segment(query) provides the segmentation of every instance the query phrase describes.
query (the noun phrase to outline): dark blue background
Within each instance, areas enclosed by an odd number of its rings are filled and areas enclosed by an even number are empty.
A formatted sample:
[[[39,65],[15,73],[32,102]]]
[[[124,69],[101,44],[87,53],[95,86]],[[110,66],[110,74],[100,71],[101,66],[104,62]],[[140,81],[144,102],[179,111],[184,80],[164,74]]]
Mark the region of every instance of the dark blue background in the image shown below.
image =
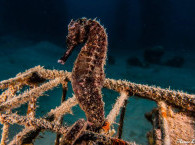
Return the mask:
[[[0,35],[13,33],[21,37],[30,38],[37,40],[49,40],[63,46],[65,42],[64,40],[67,33],[67,25],[72,18],[76,19],[81,17],[94,18],[100,19],[102,24],[106,27],[109,37],[109,41],[110,47],[118,45],[122,43],[124,46],[128,43],[128,47],[123,47],[123,49],[130,49],[150,47],[157,45],[161,45],[168,49],[177,48],[193,49],[195,46],[194,36],[195,38],[195,0],[189,0],[185,1],[181,0],[107,0],[100,0],[96,1],[84,0],[83,1],[77,0],[33,0],[0,0]]]

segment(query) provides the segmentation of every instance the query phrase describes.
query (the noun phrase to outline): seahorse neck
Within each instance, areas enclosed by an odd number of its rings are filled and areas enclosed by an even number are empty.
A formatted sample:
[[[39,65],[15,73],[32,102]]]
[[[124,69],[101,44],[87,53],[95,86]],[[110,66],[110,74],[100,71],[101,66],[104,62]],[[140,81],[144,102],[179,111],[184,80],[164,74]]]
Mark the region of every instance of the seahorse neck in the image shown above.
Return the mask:
[[[90,24],[89,29],[87,40],[83,48],[81,48],[89,51],[93,51],[104,52],[107,50],[107,37],[106,33],[104,29],[98,22],[94,21]]]

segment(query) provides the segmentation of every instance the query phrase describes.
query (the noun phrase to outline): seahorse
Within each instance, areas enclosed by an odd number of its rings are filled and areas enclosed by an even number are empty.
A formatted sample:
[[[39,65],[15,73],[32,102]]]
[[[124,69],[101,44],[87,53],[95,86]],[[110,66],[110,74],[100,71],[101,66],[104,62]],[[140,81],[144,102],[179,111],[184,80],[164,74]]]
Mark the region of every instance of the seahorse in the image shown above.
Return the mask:
[[[84,43],[84,45],[81,50],[74,64],[72,72],[72,79],[71,81],[73,90],[81,108],[85,113],[87,120],[93,129],[97,129],[102,127],[106,121],[105,120],[104,107],[104,103],[102,99],[102,95],[101,91],[103,84],[105,78],[104,67],[106,61],[107,49],[108,42],[107,41],[107,35],[104,28],[98,21],[84,18],[76,20],[77,21],[72,20],[68,26],[67,46],[68,48],[64,55],[58,61],[59,63],[64,64],[72,52],[75,47],[79,44]]]

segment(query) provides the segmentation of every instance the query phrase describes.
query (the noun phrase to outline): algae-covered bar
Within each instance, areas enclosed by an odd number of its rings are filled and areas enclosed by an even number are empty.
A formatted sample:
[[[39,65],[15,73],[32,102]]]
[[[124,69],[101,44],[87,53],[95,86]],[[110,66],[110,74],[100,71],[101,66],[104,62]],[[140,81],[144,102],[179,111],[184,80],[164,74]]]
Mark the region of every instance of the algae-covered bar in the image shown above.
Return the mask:
[[[19,144],[32,143],[41,131],[48,130],[55,132],[63,137],[64,141],[68,133],[72,127],[64,125],[64,123],[59,124],[59,123],[53,121],[63,116],[66,117],[65,114],[70,113],[72,107],[76,106],[78,104],[77,100],[74,96],[65,101],[62,102],[61,105],[53,109],[42,118],[36,118],[32,115],[26,114],[26,116],[21,116],[12,112],[11,110],[18,107],[23,104],[28,103],[29,107],[33,103],[37,103],[32,101],[32,98],[37,98],[43,95],[47,91],[61,84],[67,84],[66,82],[70,81],[71,73],[65,71],[51,70],[46,69],[38,65],[37,67],[30,69],[23,73],[16,75],[16,77],[0,82],[1,87],[4,91],[1,95],[1,102],[0,106],[1,114],[0,120],[3,125],[3,129],[1,141],[1,144],[6,144],[9,131],[9,124],[18,124],[25,127],[22,131],[17,134],[13,140],[8,143],[11,144]],[[153,125],[153,129],[149,131],[147,136],[150,144],[176,144],[180,141],[192,141],[195,137],[194,128],[195,122],[194,109],[195,107],[194,102],[195,96],[185,93],[172,90],[163,89],[156,87],[132,83],[127,81],[109,79],[105,79],[104,83],[104,87],[121,93],[107,117],[109,124],[112,125],[115,121],[116,116],[120,115],[120,110],[123,106],[126,100],[133,95],[156,101],[158,105],[151,113],[145,114],[149,121],[150,120]],[[121,142],[124,144],[137,144],[134,142],[127,142],[114,138],[112,131],[100,134],[83,129],[78,132],[80,135],[69,137],[69,142],[74,142],[78,144],[82,142],[97,142],[105,144],[112,144]],[[37,86],[31,88],[16,96],[12,95],[18,90],[27,85],[32,86]],[[37,111],[36,108],[32,108],[32,110],[27,112]],[[73,129],[73,132],[78,130]]]

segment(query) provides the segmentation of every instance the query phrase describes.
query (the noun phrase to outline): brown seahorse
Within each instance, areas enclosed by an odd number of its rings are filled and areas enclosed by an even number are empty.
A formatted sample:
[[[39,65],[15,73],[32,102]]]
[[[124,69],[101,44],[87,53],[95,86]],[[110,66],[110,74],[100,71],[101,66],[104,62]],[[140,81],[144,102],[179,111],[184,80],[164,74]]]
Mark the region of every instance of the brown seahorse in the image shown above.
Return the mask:
[[[81,43],[85,43],[80,52],[74,64],[72,72],[72,81],[71,79],[73,90],[81,108],[84,110],[87,120],[91,125],[93,129],[97,129],[101,128],[104,124],[105,120],[104,109],[104,103],[102,97],[101,91],[105,77],[104,71],[104,67],[106,59],[108,41],[107,43],[107,35],[103,26],[102,27],[98,21],[89,19],[83,18],[75,21],[73,19],[70,23],[68,27],[67,46],[68,48],[63,57],[58,60],[59,63],[64,64],[76,45]]]

